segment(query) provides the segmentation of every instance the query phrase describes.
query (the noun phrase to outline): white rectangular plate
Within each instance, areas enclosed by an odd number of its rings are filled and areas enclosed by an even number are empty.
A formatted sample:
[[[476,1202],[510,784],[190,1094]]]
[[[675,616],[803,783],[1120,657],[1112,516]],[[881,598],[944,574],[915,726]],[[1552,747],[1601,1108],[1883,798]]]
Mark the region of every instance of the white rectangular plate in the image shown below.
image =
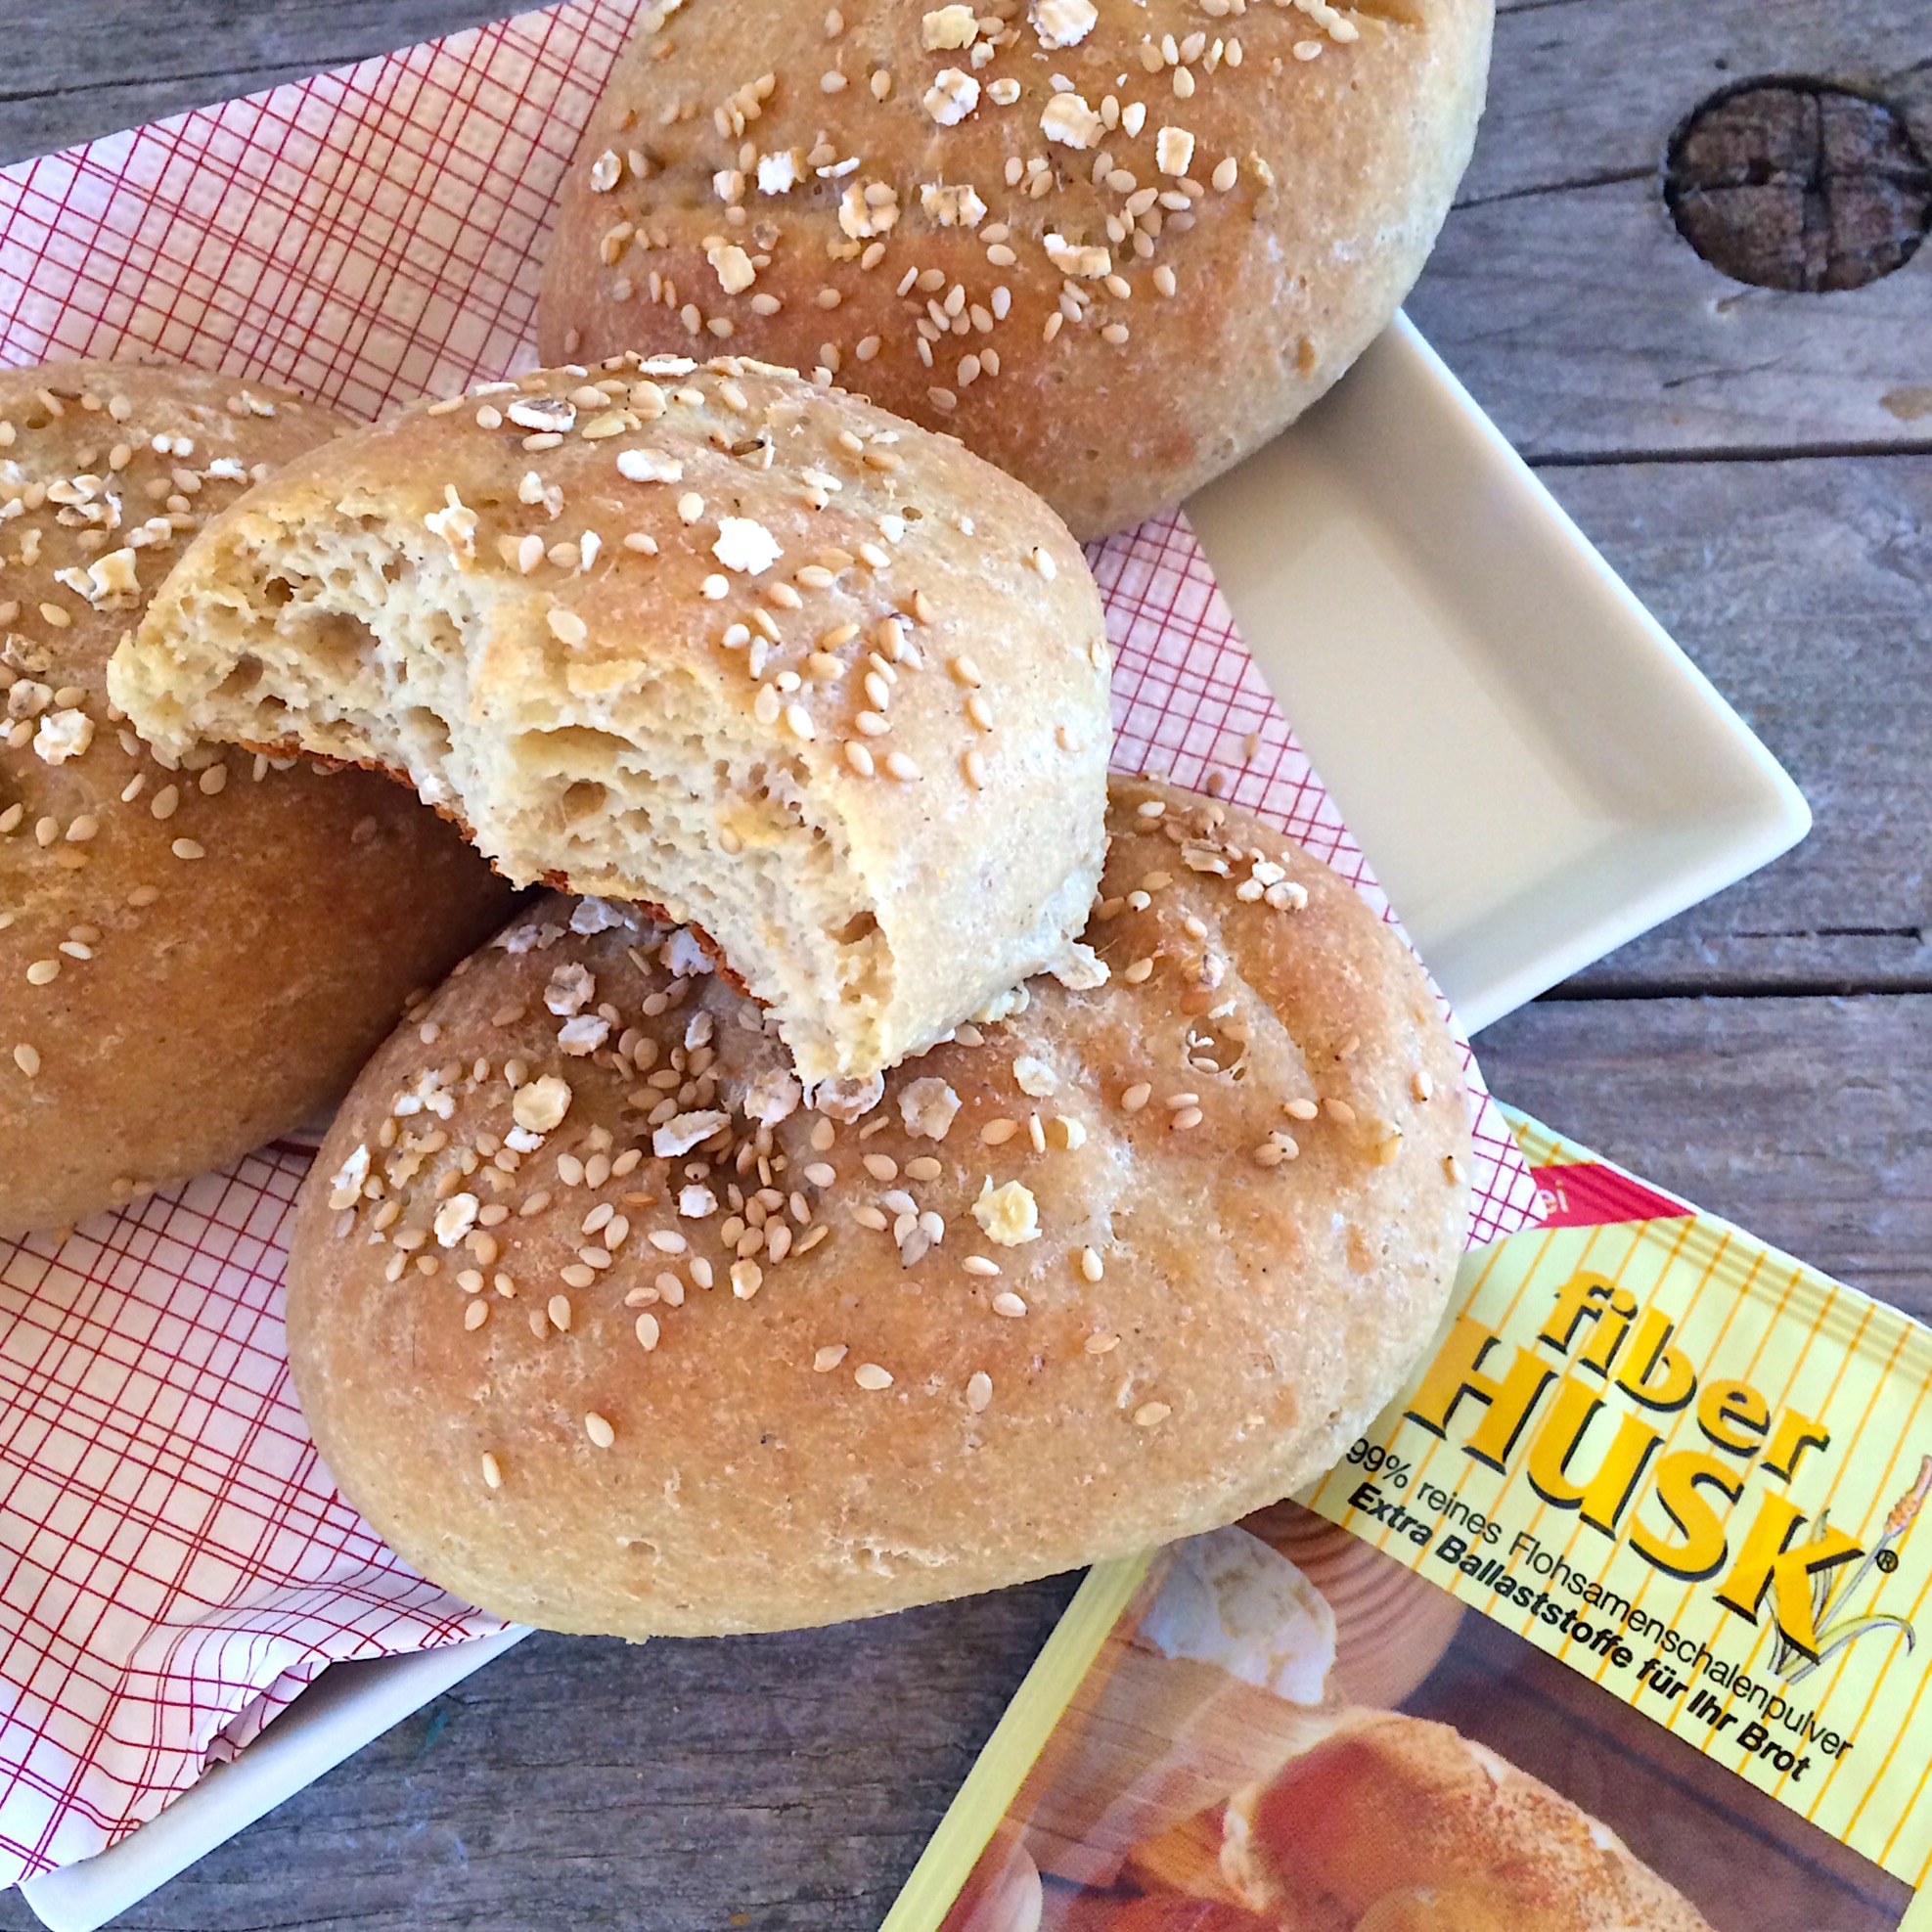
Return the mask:
[[[1811,816],[1794,784],[1594,550],[1404,317],[1301,424],[1188,505],[1198,535],[1256,659],[1420,951],[1470,1031],[1484,1026],[1632,937],[1756,869],[1804,836]],[[26,1902],[54,1932],[91,1932],[526,1634],[517,1631],[437,1651],[333,1668],[248,1748],[108,1853],[24,1884]]]
[[[1761,867],[1805,836],[1811,812],[1789,777],[1601,559],[1404,316],[1303,422],[1189,503],[1192,523],[1261,670],[1466,1031],[1476,1031],[1620,945]]]

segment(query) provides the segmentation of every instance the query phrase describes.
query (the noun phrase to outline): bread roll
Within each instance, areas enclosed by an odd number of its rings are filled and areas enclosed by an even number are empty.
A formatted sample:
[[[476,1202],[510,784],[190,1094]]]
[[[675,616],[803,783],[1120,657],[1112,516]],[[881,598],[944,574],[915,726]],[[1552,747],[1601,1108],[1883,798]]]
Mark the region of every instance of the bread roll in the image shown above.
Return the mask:
[[[804,370],[818,366],[913,420],[946,429],[1042,493],[1083,539],[1132,524],[1184,497],[1279,431],[1329,386],[1389,320],[1419,273],[1470,154],[1487,69],[1493,0],[1406,0],[1359,12],[1308,0],[979,0],[975,6],[776,0],[664,0],[647,15],[587,127],[565,188],[539,310],[539,345],[552,361],[715,342]]]
[[[1224,1868],[1255,1909],[1294,1915],[1305,1907],[1336,1906],[1373,1932],[1710,1932],[1696,1910],[1633,1856],[1614,1833],[1561,1795],[1445,1725],[1376,1712],[1292,1761],[1271,1782],[1240,1794],[1230,1804]]]
[[[363,774],[329,775],[186,745],[157,763],[109,704],[106,660],[195,530],[269,469],[327,440],[344,427],[327,411],[212,374],[95,362],[8,371],[0,375],[0,676],[8,723],[0,749],[0,1236],[60,1226],[237,1157],[337,1098],[391,1027],[410,990],[435,979],[509,914],[511,894],[449,829],[398,788]]]
[[[1452,1041],[1410,955],[1342,880],[1260,824],[1162,786],[1115,782],[1107,876],[1089,935],[1111,973],[1103,985],[1034,980],[1025,1007],[893,1071],[877,1108],[853,1126],[806,1110],[756,1008],[702,971],[675,935],[635,930],[605,901],[550,901],[467,964],[370,1065],[333,1130],[297,1213],[288,1288],[291,1360],[309,1426],[342,1490],[415,1568],[502,1616],[571,1632],[701,1634],[817,1624],[992,1588],[1224,1523],[1327,1467],[1428,1342],[1458,1265],[1470,1118]]]
[[[951,442],[782,372],[741,363],[627,360],[527,377],[367,429],[292,468],[202,535],[113,669],[113,692],[146,735],[177,750],[198,738],[316,752],[391,770],[464,824],[510,877],[651,904],[703,934],[778,1020],[805,1081],[864,1080],[926,1045],[1032,973],[1065,962],[1091,903],[1102,854],[1109,666],[1099,595],[1076,545],[1038,499]]]

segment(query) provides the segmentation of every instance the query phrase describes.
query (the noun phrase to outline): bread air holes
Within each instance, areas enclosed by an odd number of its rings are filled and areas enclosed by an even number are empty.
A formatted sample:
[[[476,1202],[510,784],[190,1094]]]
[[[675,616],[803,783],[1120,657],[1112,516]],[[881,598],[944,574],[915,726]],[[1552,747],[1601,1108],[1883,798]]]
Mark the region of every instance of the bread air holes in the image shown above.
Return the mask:
[[[876,914],[869,910],[863,910],[849,917],[843,923],[828,929],[830,937],[838,945],[848,947],[860,945],[879,929]]]
[[[237,660],[220,684],[215,695],[218,698],[240,700],[247,698],[254,693],[264,674],[265,668],[260,659],[249,653],[244,653]]]
[[[437,761],[446,760],[452,749],[452,741],[445,721],[437,713],[421,706],[412,706],[403,713],[402,734],[414,752],[420,749],[427,750],[429,756]]]
[[[607,788],[601,783],[590,780],[576,780],[566,786],[558,804],[565,826],[571,826],[604,813],[607,799]]]
[[[308,601],[309,593],[281,577],[270,577],[264,587],[265,601],[286,610],[276,629],[292,641],[302,658],[315,666],[322,677],[334,684],[347,685],[375,659],[378,644],[374,634],[358,620],[344,613],[321,609]]]

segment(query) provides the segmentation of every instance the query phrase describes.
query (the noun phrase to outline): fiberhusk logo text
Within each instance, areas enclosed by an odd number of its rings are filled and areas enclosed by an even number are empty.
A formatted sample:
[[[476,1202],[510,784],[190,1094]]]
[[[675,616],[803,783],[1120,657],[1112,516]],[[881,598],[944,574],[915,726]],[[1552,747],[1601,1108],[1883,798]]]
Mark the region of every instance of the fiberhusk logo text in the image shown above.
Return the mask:
[[[1720,1579],[1713,1595],[1724,1610],[1755,1626],[1767,1608],[1775,1626],[1772,1667],[1795,1684],[1842,1646],[1881,1631],[1913,1643],[1913,1630],[1902,1617],[1848,1613],[1866,1584],[1898,1569],[1898,1547],[1932,1486],[1932,1457],[1890,1513],[1871,1550],[1820,1514],[1815,1521],[1784,1492],[1809,1458],[1827,1456],[1833,1439],[1822,1422],[1788,1405],[1777,1412],[1748,1380],[1701,1377],[1685,1351],[1671,1345],[1676,1324],[1602,1277],[1581,1272],[1561,1286],[1535,1343],[1561,1358],[1561,1367],[1465,1315],[1460,1317],[1406,1410],[1406,1418],[1448,1442],[1457,1429],[1464,1455],[1501,1474],[1519,1469],[1541,1501],[1629,1548],[1662,1574],[1687,1584]],[[1676,1418],[1689,1411],[1697,1434],[1685,1446],[1665,1447]],[[1476,1516],[1480,1539],[1494,1542],[1498,1527]],[[1613,1390],[1630,1399],[1628,1409],[1607,1399]]]

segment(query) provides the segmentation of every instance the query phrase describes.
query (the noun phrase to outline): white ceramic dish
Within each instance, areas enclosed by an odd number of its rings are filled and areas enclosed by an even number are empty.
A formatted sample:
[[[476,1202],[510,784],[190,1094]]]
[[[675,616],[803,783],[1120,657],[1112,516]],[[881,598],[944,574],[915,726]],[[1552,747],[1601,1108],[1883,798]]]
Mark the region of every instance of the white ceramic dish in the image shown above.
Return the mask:
[[[1474,1032],[1624,943],[1771,861],[1810,830],[1810,810],[1790,778],[1602,560],[1404,316],[1302,424],[1190,502],[1195,529],[1262,670],[1464,1028]]]
[[[1405,318],[1400,320],[1315,413],[1189,505],[1200,539],[1258,661],[1426,961],[1473,1031],[1619,945],[1762,865],[1804,836],[1811,814],[1790,779],[1596,554]],[[514,1631],[447,1650],[334,1668],[246,1751],[111,1852],[23,1885],[26,1902],[54,1932],[91,1932],[528,1633]]]

